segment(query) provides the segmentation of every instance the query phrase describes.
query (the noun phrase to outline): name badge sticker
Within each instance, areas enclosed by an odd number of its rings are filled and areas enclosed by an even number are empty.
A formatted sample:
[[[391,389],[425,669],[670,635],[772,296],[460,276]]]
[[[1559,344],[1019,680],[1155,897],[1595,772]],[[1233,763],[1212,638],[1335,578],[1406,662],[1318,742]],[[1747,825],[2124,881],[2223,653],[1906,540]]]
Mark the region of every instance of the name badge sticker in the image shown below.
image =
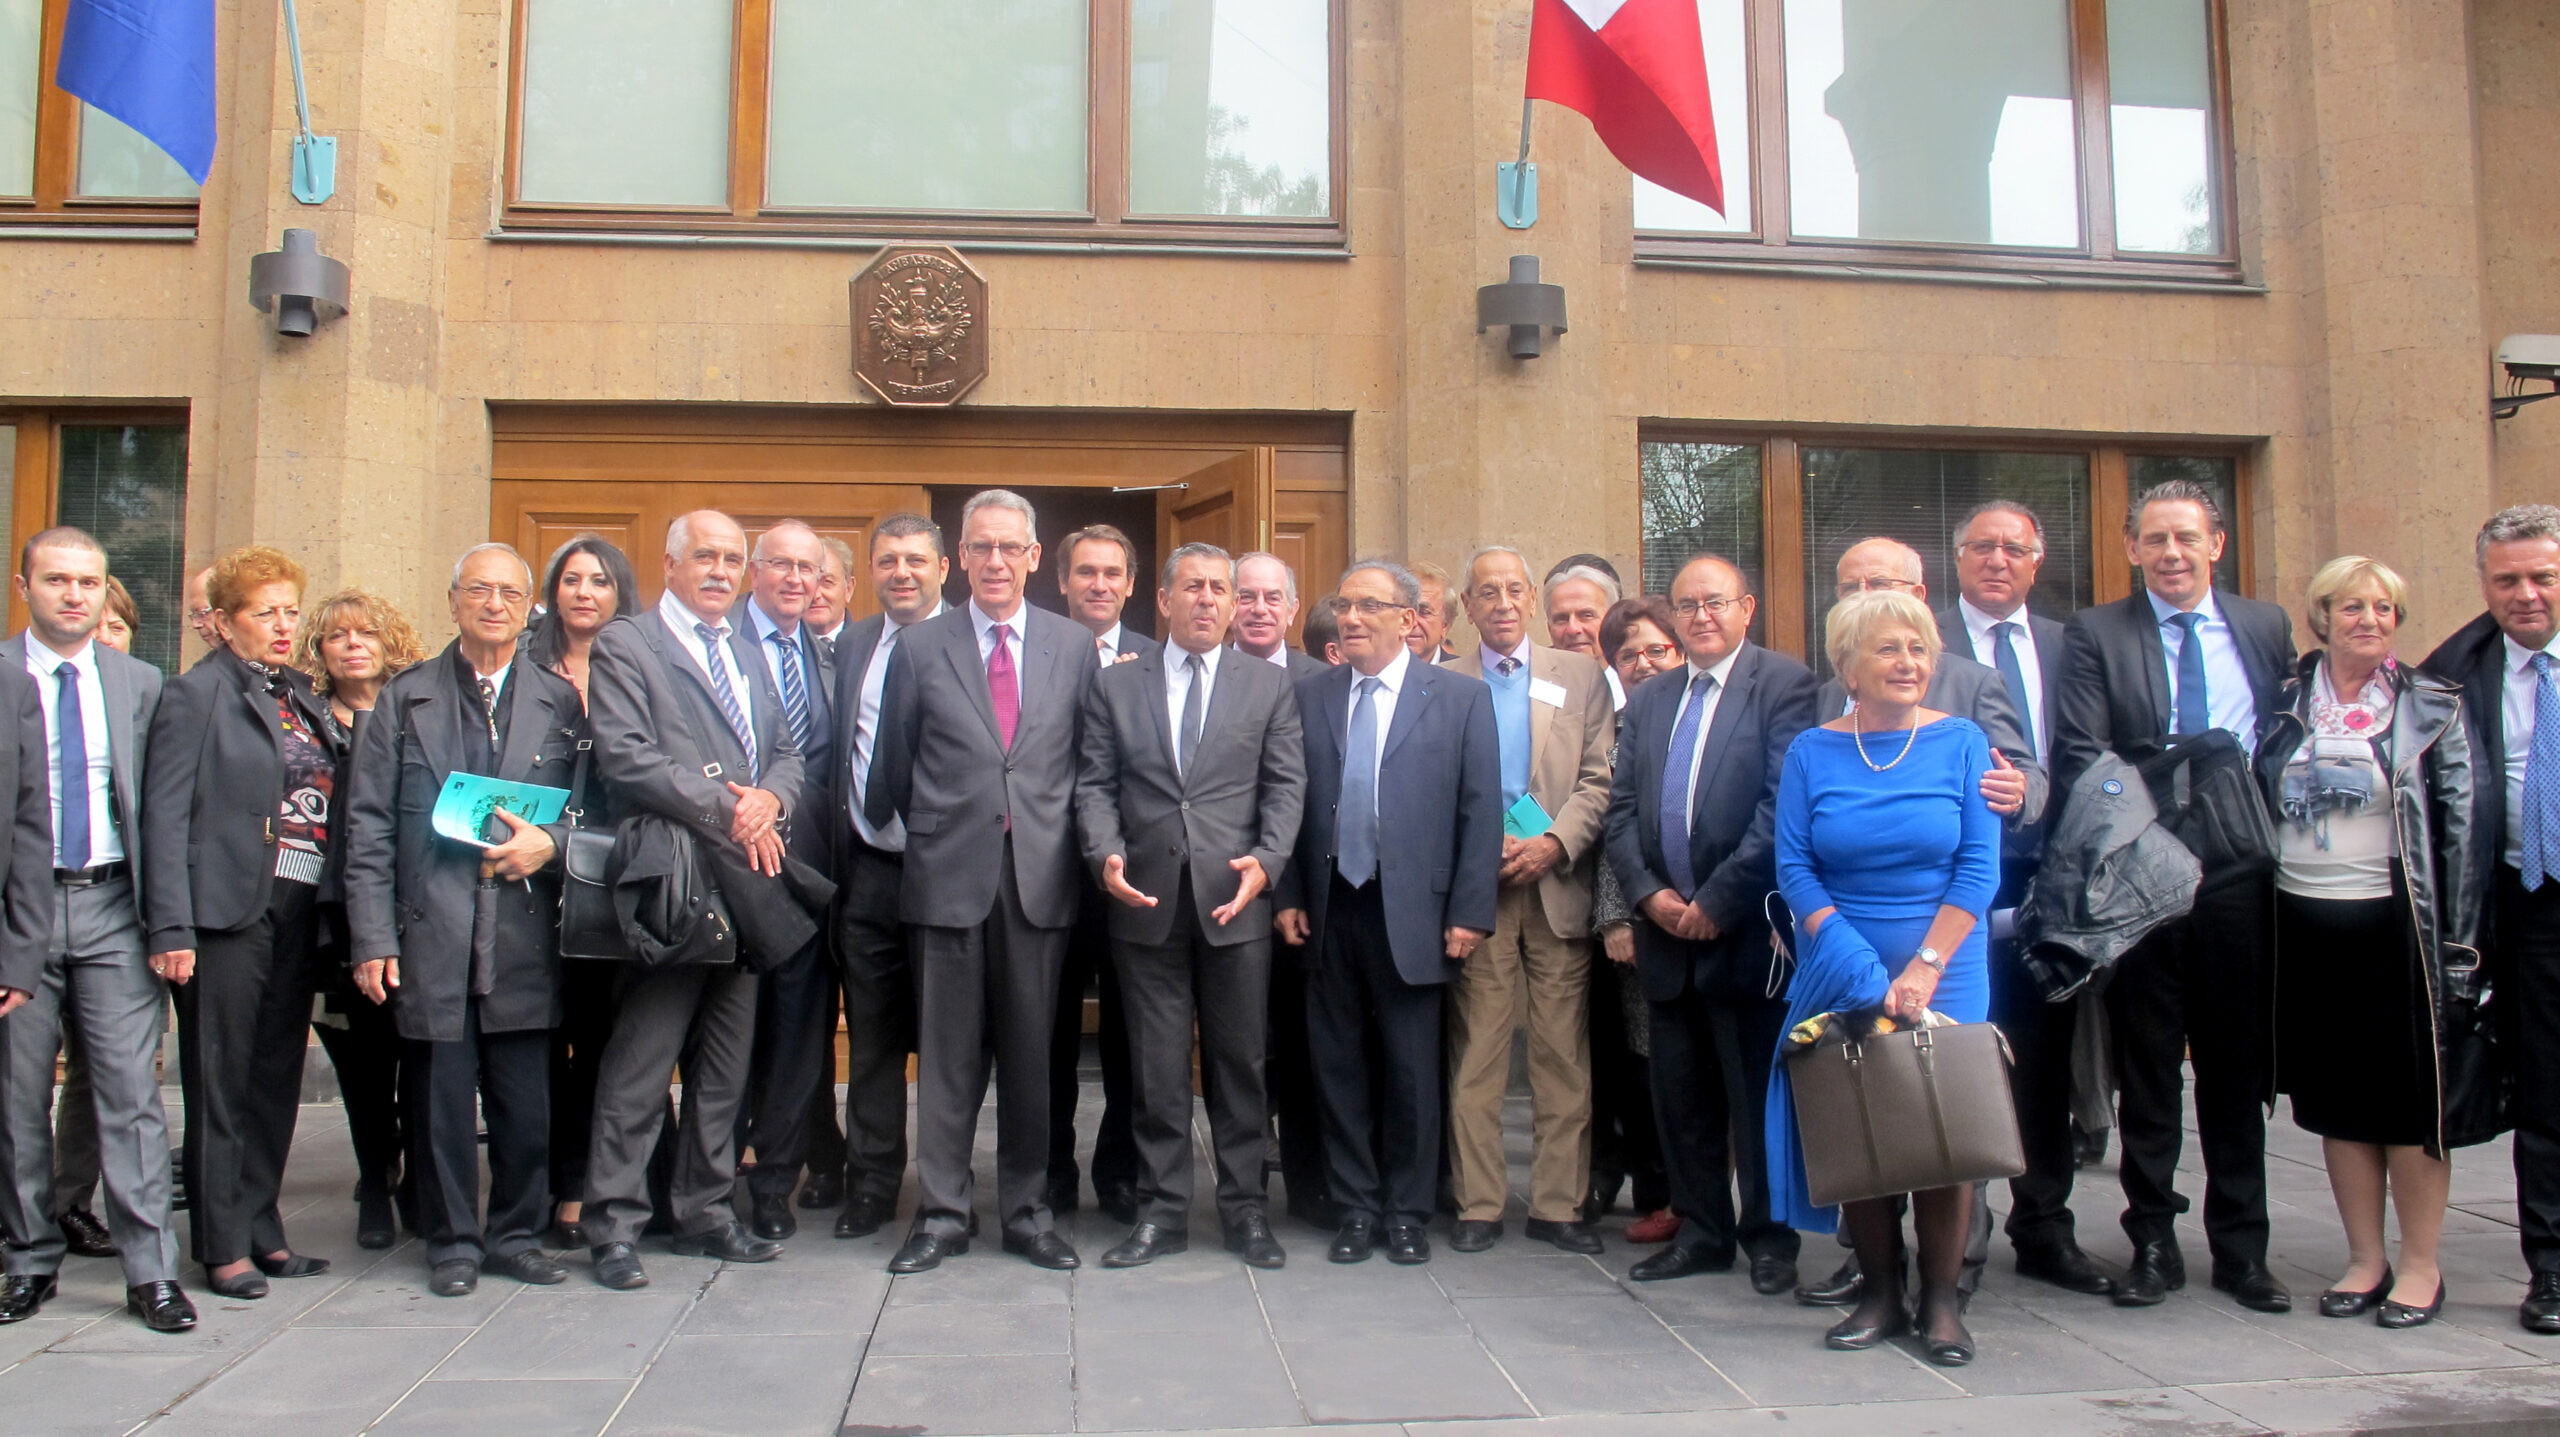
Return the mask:
[[[1563,686],[1553,681],[1533,678],[1529,685],[1529,693],[1533,700],[1559,709],[1563,707],[1566,695]]]

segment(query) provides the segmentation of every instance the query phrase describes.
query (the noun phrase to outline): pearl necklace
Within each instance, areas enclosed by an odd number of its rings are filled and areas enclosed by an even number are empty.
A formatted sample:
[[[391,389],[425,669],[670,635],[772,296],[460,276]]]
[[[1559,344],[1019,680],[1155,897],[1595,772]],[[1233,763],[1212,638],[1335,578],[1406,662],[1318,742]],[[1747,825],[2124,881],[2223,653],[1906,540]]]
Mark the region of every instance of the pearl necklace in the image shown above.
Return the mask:
[[[1907,757],[1915,743],[1918,726],[1917,712],[1915,708],[1903,748],[1892,761],[1879,765],[1868,756],[1863,743],[1863,732],[1858,715],[1854,711],[1851,715],[1853,739],[1862,761],[1873,772],[1884,772],[1896,766]]]

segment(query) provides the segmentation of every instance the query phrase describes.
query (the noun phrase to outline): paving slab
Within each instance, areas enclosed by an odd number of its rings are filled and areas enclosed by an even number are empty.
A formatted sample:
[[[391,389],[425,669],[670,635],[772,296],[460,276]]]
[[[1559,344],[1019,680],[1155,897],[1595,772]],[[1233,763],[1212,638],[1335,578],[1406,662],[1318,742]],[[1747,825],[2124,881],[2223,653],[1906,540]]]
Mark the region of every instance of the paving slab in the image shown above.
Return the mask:
[[[1946,1399],[1964,1392],[1955,1381],[1900,1347],[1889,1345],[1865,1352],[1835,1352],[1823,1346],[1823,1334],[1838,1316],[1828,1311],[1801,1310],[1801,1320],[1677,1328],[1675,1332],[1756,1406],[1769,1407],[1829,1403],[1884,1403]]]
[[[890,1308],[883,1313],[868,1346],[873,1358],[915,1356],[1003,1356],[1072,1353],[1074,1324],[1072,1310],[1062,1303],[1012,1304],[977,1302],[954,1302]]]
[[[1406,1422],[1453,1418],[1531,1415],[1527,1402],[1481,1347],[1470,1338],[1368,1337],[1283,1342],[1281,1350],[1308,1416],[1318,1423],[1394,1420]]]
[[[617,1380],[429,1380],[419,1384],[369,1432],[368,1437],[450,1437],[462,1433],[504,1434],[508,1437],[596,1437],[632,1390],[632,1382]]]
[[[829,1266],[738,1265],[723,1268],[703,1291],[683,1320],[682,1331],[694,1335],[813,1335],[858,1336],[870,1332],[883,1309],[891,1279],[886,1273],[838,1262]]]
[[[1686,1356],[1686,1350],[1659,1317],[1622,1295],[1602,1297],[1514,1298],[1465,1299],[1457,1304],[1479,1340],[1499,1358],[1546,1355],[1635,1354],[1666,1358]]]
[[[410,1327],[359,1330],[295,1328],[281,1333],[213,1378],[150,1431],[175,1437],[269,1437],[286,1431],[304,1437],[351,1437],[362,1432],[447,1359],[467,1334],[467,1329]]]
[[[844,1437],[886,1437],[890,1434],[1014,1434],[1061,1433],[1075,1430],[1075,1396],[1071,1357],[1062,1353],[988,1356],[877,1356],[866,1361],[842,1417]]]
[[[1746,1406],[1749,1400],[1740,1389],[1696,1354],[1684,1353],[1678,1357],[1613,1353],[1500,1355],[1499,1365],[1536,1411],[1545,1416],[1592,1414],[1693,1413]]]
[[[613,1302],[566,1297],[550,1301],[522,1300],[511,1303],[485,1323],[455,1354],[440,1375],[452,1378],[637,1379],[693,1300],[687,1295],[641,1291],[613,1294]]]
[[[1284,1341],[1375,1336],[1389,1338],[1418,1336],[1464,1338],[1470,1333],[1464,1318],[1425,1267],[1403,1267],[1374,1258],[1368,1263],[1339,1266],[1323,1262],[1252,1275],[1273,1332]]]
[[[1075,1352],[1076,1414],[1078,1430],[1115,1432],[1144,1427],[1235,1428],[1294,1426],[1306,1420],[1289,1373],[1267,1332],[1189,1334],[1178,1338],[1165,1332],[1116,1332],[1089,1334],[1079,1331]]]
[[[714,1437],[718,1434],[769,1434],[774,1437],[831,1431],[844,1417],[846,1393],[853,1389],[861,1352],[860,1341],[825,1335],[745,1335],[679,1336],[669,1341],[607,1430],[610,1437]]]
[[[2549,1373],[2501,1370],[2422,1377],[2362,1377],[2332,1382],[2295,1382],[2197,1387],[2194,1392],[2219,1407],[2292,1437],[2347,1437],[2351,1434],[2434,1433],[2478,1429],[2482,1436],[2560,1431],[2560,1385]]]

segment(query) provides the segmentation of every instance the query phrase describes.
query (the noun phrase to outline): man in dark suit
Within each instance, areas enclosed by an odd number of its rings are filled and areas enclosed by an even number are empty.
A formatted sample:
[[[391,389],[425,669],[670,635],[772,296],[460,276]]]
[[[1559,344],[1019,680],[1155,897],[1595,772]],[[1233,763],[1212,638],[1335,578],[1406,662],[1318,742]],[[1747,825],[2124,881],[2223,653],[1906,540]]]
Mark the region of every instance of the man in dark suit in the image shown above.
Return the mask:
[[[1256,1267],[1277,1268],[1286,1260],[1264,1214],[1266,1129],[1264,1073],[1272,926],[1268,892],[1297,839],[1305,782],[1299,706],[1286,673],[1222,644],[1233,615],[1232,560],[1214,545],[1186,544],[1169,555],[1156,603],[1168,647],[1100,672],[1085,702],[1076,799],[1084,856],[1112,901],[1109,918],[1130,1038],[1142,1209],[1127,1239],[1104,1254],[1104,1266],[1129,1268],[1185,1249],[1193,1188],[1191,1059],[1195,1018],[1216,1163],[1218,1204],[1224,1245]]]
[[[840,1240],[870,1236],[893,1216],[908,1157],[906,1057],[916,1048],[915,978],[900,910],[907,832],[894,814],[875,824],[868,812],[890,662],[908,628],[945,611],[940,595],[950,568],[938,526],[922,515],[903,513],[882,518],[872,531],[867,573],[880,612],[847,627],[837,646],[832,809],[838,815],[836,944],[847,1034],[844,1205],[833,1230]]]
[[[997,1207],[1004,1249],[1052,1270],[1079,1265],[1046,1200],[1052,1039],[1064,945],[1082,897],[1071,816],[1081,705],[1098,669],[1091,631],[1026,603],[1024,591],[1040,557],[1032,505],[1009,491],[988,489],[963,505],[961,552],[971,590],[970,603],[907,631],[890,661],[882,743],[866,805],[875,823],[901,817],[909,837],[901,900],[919,987],[919,1074],[916,1142],[921,1198],[909,1238],[889,1264],[894,1273],[922,1272],[967,1249],[972,1218],[974,1135],[993,1060],[998,1094]]]
[[[1100,1207],[1118,1223],[1136,1223],[1141,1165],[1132,1127],[1131,1039],[1113,962],[1108,900],[1088,874],[1080,874],[1082,892],[1059,983],[1051,1049],[1047,1200],[1054,1214],[1073,1212],[1079,1204],[1075,1132],[1085,995],[1096,992],[1097,1048],[1105,1104],[1097,1125],[1090,1173]],[[1158,642],[1128,630],[1121,617],[1134,588],[1137,559],[1134,543],[1114,525],[1098,524],[1070,533],[1061,543],[1058,582],[1070,615],[1093,634],[1095,668],[1103,670],[1160,650]]]
[[[2474,545],[2487,611],[2443,643],[2426,661],[2427,669],[2462,685],[2475,753],[2474,820],[2482,851],[2495,857],[2475,880],[2484,885],[2485,949],[2503,1017],[2502,1034],[2516,1084],[2512,1104],[2519,1235],[2530,1278],[2518,1321],[2529,1332],[2560,1335],[2560,507],[2532,503],[2504,509],[2485,524]]]
[[[1650,1009],[1655,1107],[1680,1230],[1669,1247],[1633,1266],[1628,1276],[1646,1282],[1732,1267],[1738,1247],[1751,1257],[1751,1284],[1764,1296],[1793,1287],[1800,1236],[1771,1215],[1766,1178],[1764,1112],[1770,1066],[1784,1021],[1783,987],[1775,975],[1764,901],[1773,886],[1775,799],[1785,751],[1815,719],[1816,683],[1802,663],[1745,641],[1757,604],[1737,566],[1702,554],[1683,567],[1670,592],[1688,662],[1676,680],[1640,685],[1620,717],[1618,760],[1606,824],[1607,857],[1638,920],[1634,925],[1638,972]]]
[[[811,1090],[825,1078],[832,1099],[833,1035],[832,965],[823,929],[763,977],[756,1026],[755,1050],[742,1143],[752,1145],[757,1159],[749,1178],[751,1231],[763,1239],[782,1241],[797,1232],[791,1202],[810,1143]],[[829,696],[834,684],[833,665],[821,655],[805,617],[814,600],[826,554],[818,535],[800,520],[784,520],[763,531],[754,544],[748,598],[733,615],[781,699],[781,716],[802,756],[803,792],[791,807],[807,820],[791,825],[789,854],[820,872],[832,872],[835,820],[831,803],[833,730]]]
[[[2208,885],[2189,914],[2155,930],[2118,962],[2108,992],[2121,1081],[2123,1225],[2135,1248],[2135,1260],[2113,1295],[2119,1306],[2155,1305],[2186,1278],[2172,1223],[2187,1204],[2174,1188],[2181,1141],[2184,1061],[2195,1063],[2198,1130],[2207,1176],[2204,1222],[2213,1258],[2212,1284],[2254,1310],[2289,1311],[2290,1293],[2266,1266],[2265,1111],[2271,1077],[2270,880],[2262,876]],[[2228,537],[2211,491],[2188,481],[2169,481],[2146,492],[2127,514],[2128,560],[2142,572],[2141,592],[2076,614],[2067,625],[2053,701],[2052,764],[2058,809],[2086,765],[2107,750],[2134,762],[2151,756],[2170,738],[2226,729],[2248,751],[2295,663],[2291,620],[2280,607],[2216,591],[2211,575]]]
[[[1490,693],[1482,681],[1429,666],[1408,647],[1421,587],[1410,571],[1385,560],[1365,560],[1346,572],[1339,588],[1343,665],[1298,684],[1308,777],[1304,821],[1278,897],[1277,927],[1286,942],[1314,946],[1308,981],[1310,1041],[1324,1121],[1329,1196],[1343,1217],[1328,1257],[1342,1263],[1366,1261],[1383,1233],[1391,1262],[1426,1262],[1441,1142],[1442,998],[1454,964],[1465,963],[1495,927],[1501,848],[1500,760]]]
[[[771,675],[727,618],[744,581],[748,553],[742,530],[730,517],[708,509],[681,516],[668,528],[662,601],[650,610],[619,617],[597,636],[592,653],[589,712],[597,773],[615,819],[646,813],[687,827],[710,854],[734,919],[744,905],[770,900],[748,886],[779,883],[785,857],[785,833],[803,796],[802,764]],[[591,1136],[588,1193],[582,1219],[599,1284],[625,1290],[648,1282],[633,1245],[651,1215],[646,1170],[679,1058],[685,1083],[670,1201],[676,1251],[758,1263],[780,1255],[780,1245],[750,1234],[734,1213],[735,1123],[749,1074],[760,973],[788,957],[796,942],[780,952],[760,952],[742,942],[739,962],[725,965],[686,964],[624,973],[611,1040],[602,1054]]]
[[[0,773],[12,782],[0,884],[0,1166],[0,1324],[27,1319],[53,1292],[67,1244],[55,1208],[53,1154],[54,1062],[64,1031],[75,1033],[87,1059],[109,1228],[124,1270],[128,1308],[156,1332],[188,1331],[198,1318],[177,1283],[167,1122],[155,1067],[166,1001],[166,986],[148,961],[137,897],[141,847],[136,834],[148,734],[163,686],[160,672],[94,640],[107,601],[108,559],[96,539],[78,529],[57,527],[34,535],[22,551],[16,591],[30,613],[30,629],[0,645]]]
[[[1321,656],[1289,646],[1289,632],[1296,623],[1301,608],[1297,576],[1284,560],[1267,551],[1251,551],[1236,557],[1236,612],[1231,634],[1235,649],[1282,668],[1294,682],[1330,666]]]
[[[459,636],[443,653],[392,678],[361,727],[345,820],[345,893],[355,985],[373,1003],[389,1003],[409,1055],[411,1164],[420,1174],[420,1215],[432,1293],[457,1297],[473,1291],[483,1266],[529,1284],[556,1285],[567,1271],[540,1247],[548,1212],[550,1038],[561,1014],[556,863],[567,825],[539,827],[499,809],[505,838],[475,847],[438,836],[430,814],[450,775],[475,774],[517,783],[567,789],[586,722],[575,686],[535,662],[516,662],[536,583],[530,567],[512,547],[490,542],[463,554],[447,595]],[[485,1114],[490,1176],[486,1222],[480,1215],[480,1132]]]

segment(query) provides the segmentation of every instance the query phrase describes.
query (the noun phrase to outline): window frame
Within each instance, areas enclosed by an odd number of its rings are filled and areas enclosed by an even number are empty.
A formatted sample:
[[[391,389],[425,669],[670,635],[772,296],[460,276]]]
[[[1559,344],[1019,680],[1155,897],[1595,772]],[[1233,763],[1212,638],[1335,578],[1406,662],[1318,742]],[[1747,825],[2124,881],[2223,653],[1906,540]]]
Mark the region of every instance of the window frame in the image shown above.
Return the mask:
[[[2109,436],[2062,436],[1993,430],[1911,432],[1848,427],[1647,423],[1639,428],[1638,445],[1663,442],[1756,446],[1761,450],[1761,539],[1764,571],[1756,592],[1768,646],[1802,660],[1809,654],[1801,456],[1803,447],[2081,455],[2089,462],[2088,504],[2092,607],[2130,596],[2136,587],[2122,535],[2130,498],[2128,460],[2132,456],[2207,457],[2232,460],[2236,503],[2223,520],[2244,594],[2255,594],[2258,582],[2253,528],[2255,446],[2248,440],[2201,437],[2190,440]],[[1932,596],[1933,608],[1953,601],[1953,596]],[[1638,569],[1642,572],[1644,538],[1640,527]]]
[[[83,197],[77,191],[83,101],[54,82],[68,6],[67,0],[43,0],[35,117],[35,152],[31,195],[0,197],[0,227],[41,226],[54,229],[72,225],[146,228],[195,223],[200,210],[201,195],[163,198]]]
[[[1729,233],[1635,229],[1637,264],[1834,266],[2122,280],[2235,284],[2244,280],[2232,204],[2237,179],[2227,32],[2229,0],[2206,0],[2212,113],[2207,131],[2215,150],[2208,172],[2221,248],[2212,254],[2187,255],[2119,250],[2115,243],[2115,186],[2106,0],[2065,0],[2069,14],[2081,244],[2069,250],[1922,240],[1809,238],[1792,235],[1783,0],[1745,0],[1745,38],[1750,132],[1752,228]]]
[[[66,426],[127,426],[176,427],[188,432],[191,478],[194,437],[188,408],[124,403],[91,407],[72,405],[0,405],[0,425],[15,428],[9,496],[5,514],[9,532],[8,563],[13,574],[26,541],[55,523],[60,503],[61,430]],[[31,616],[12,584],[7,609],[10,632],[24,632]],[[179,635],[182,646],[189,635]]]
[[[766,205],[773,0],[734,0],[728,202],[712,206],[667,206],[526,200],[520,190],[529,9],[539,0],[512,0],[501,229],[514,231],[659,232],[741,237],[816,236],[889,240],[921,238],[1129,245],[1345,248],[1348,243],[1348,0],[1327,0],[1330,103],[1328,216],[1168,217],[1129,212],[1131,0],[1088,0],[1087,208],[1076,213],[852,208],[785,208]]]

